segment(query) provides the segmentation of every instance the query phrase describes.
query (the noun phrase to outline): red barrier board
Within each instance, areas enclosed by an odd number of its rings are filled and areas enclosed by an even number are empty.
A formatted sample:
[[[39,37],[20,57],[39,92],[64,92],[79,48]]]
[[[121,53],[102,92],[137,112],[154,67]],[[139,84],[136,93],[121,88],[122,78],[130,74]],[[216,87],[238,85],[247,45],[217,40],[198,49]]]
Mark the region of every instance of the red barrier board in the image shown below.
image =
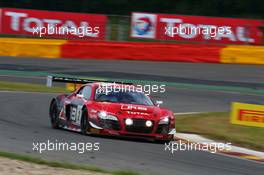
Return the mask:
[[[0,33],[2,33],[2,22],[3,24],[2,19],[2,9],[0,7]]]
[[[0,15],[1,17],[0,21],[1,21],[2,30],[0,30],[1,33],[10,34],[32,35],[41,37],[44,36],[59,38],[73,38],[93,40],[105,40],[105,31],[107,20],[107,16],[103,15],[91,14],[71,13],[65,12],[59,12],[36,10],[17,9],[9,8],[3,8]]]
[[[132,13],[131,28],[131,37],[139,38],[143,38],[163,40],[175,40],[182,41],[203,42],[209,43],[232,44],[253,44],[257,45],[262,43],[262,39],[263,35],[262,30],[259,28],[264,25],[264,20],[252,20],[229,18],[208,17],[200,16],[189,16],[175,15],[161,14],[139,13]]]
[[[92,42],[76,41],[72,40],[62,45],[61,57],[66,58],[91,59],[100,59],[104,60],[108,59],[121,60],[136,60],[155,61],[188,62],[199,62],[220,63],[220,51],[224,46],[205,45],[183,44],[171,44],[151,43],[127,42]]]

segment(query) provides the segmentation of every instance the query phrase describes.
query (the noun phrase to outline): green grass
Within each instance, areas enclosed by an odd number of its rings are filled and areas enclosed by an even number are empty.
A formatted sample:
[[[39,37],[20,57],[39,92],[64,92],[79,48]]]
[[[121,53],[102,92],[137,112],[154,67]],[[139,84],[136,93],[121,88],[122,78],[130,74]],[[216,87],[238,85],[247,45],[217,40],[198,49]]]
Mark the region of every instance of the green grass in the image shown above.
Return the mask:
[[[45,92],[54,93],[67,92],[65,87],[47,87],[44,85],[37,84],[23,83],[10,82],[4,81],[0,81],[0,90],[15,91],[20,91],[37,92]]]
[[[66,169],[77,170],[90,171],[95,172],[106,173],[114,175],[140,175],[139,173],[126,171],[111,171],[96,167],[92,166],[83,165],[73,164],[65,162],[49,161],[43,160],[43,159],[27,155],[17,154],[16,153],[4,152],[0,151],[0,157],[4,157],[12,159],[17,160],[23,161],[36,164],[45,165],[52,167],[62,168]]]
[[[215,112],[213,113],[204,113],[200,114],[188,115],[176,116],[176,127],[179,132],[192,133],[199,134],[207,137],[213,139],[227,142],[231,142],[232,144],[258,150],[264,150],[264,128],[252,127],[238,125],[234,125],[230,123],[230,117],[229,112]]]

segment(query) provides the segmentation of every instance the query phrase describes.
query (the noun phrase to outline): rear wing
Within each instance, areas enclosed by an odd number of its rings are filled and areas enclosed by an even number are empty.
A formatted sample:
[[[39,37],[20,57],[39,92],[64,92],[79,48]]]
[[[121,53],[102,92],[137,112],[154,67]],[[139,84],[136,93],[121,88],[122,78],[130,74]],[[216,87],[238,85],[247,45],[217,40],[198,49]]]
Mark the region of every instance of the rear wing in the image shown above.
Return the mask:
[[[114,81],[99,80],[91,79],[72,78],[67,77],[51,76],[47,76],[47,78],[46,83],[47,87],[51,87],[53,86],[53,82],[67,83],[71,83],[75,85],[75,90],[76,88],[76,84],[83,84],[99,82],[110,83],[124,84],[129,85],[133,85],[133,83],[122,82]]]

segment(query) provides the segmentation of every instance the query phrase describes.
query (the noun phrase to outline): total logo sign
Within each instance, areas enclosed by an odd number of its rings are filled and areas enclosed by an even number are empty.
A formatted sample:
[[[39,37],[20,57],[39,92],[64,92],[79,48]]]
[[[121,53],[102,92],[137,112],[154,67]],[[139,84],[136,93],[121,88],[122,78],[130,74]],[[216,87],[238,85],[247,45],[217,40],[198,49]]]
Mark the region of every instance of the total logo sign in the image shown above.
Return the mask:
[[[205,42],[209,42],[225,44],[255,44],[257,45],[262,43],[262,38],[263,34],[260,28],[264,24],[263,20],[253,20],[230,18],[209,17],[201,16],[187,16],[179,15],[161,14],[139,13],[132,13],[131,28],[131,37],[138,38],[145,38],[163,40],[175,40],[184,41]]]
[[[0,12],[1,12],[0,16],[1,26],[1,33],[12,34],[35,35],[38,30],[51,26],[55,29],[56,27],[56,32],[52,32],[55,33],[47,36],[52,37],[76,38],[80,38],[76,35],[73,35],[68,32],[57,32],[57,29],[83,29],[100,29],[100,32],[98,32],[94,35],[85,35],[85,39],[105,39],[105,29],[107,18],[105,15],[89,14],[74,13],[60,12],[56,12],[37,10],[18,9],[8,8],[3,8]],[[90,32],[94,34],[94,31]]]
[[[147,38],[154,39],[156,36],[156,25],[157,17],[155,14],[139,13],[133,13],[132,16],[131,34],[131,37],[140,38]]]
[[[190,41],[203,42],[219,43],[226,44],[261,44],[262,40],[262,32],[259,27],[263,25],[263,20],[250,20],[230,18],[209,17],[199,16],[187,16],[173,15],[159,14],[158,17],[157,31],[157,35],[158,39]]]

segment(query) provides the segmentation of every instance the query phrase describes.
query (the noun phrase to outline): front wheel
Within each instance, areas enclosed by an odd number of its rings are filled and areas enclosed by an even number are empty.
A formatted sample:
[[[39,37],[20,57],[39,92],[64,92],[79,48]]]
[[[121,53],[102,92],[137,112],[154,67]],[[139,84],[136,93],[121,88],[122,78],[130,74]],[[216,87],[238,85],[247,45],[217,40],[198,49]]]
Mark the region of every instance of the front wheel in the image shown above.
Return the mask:
[[[81,124],[81,132],[83,135],[87,135],[89,133],[90,129],[90,127],[88,119],[88,113],[86,109],[84,109],[82,113]]]
[[[50,106],[50,117],[52,128],[57,129],[59,128],[59,122],[58,111],[56,101],[52,101],[51,105]]]

